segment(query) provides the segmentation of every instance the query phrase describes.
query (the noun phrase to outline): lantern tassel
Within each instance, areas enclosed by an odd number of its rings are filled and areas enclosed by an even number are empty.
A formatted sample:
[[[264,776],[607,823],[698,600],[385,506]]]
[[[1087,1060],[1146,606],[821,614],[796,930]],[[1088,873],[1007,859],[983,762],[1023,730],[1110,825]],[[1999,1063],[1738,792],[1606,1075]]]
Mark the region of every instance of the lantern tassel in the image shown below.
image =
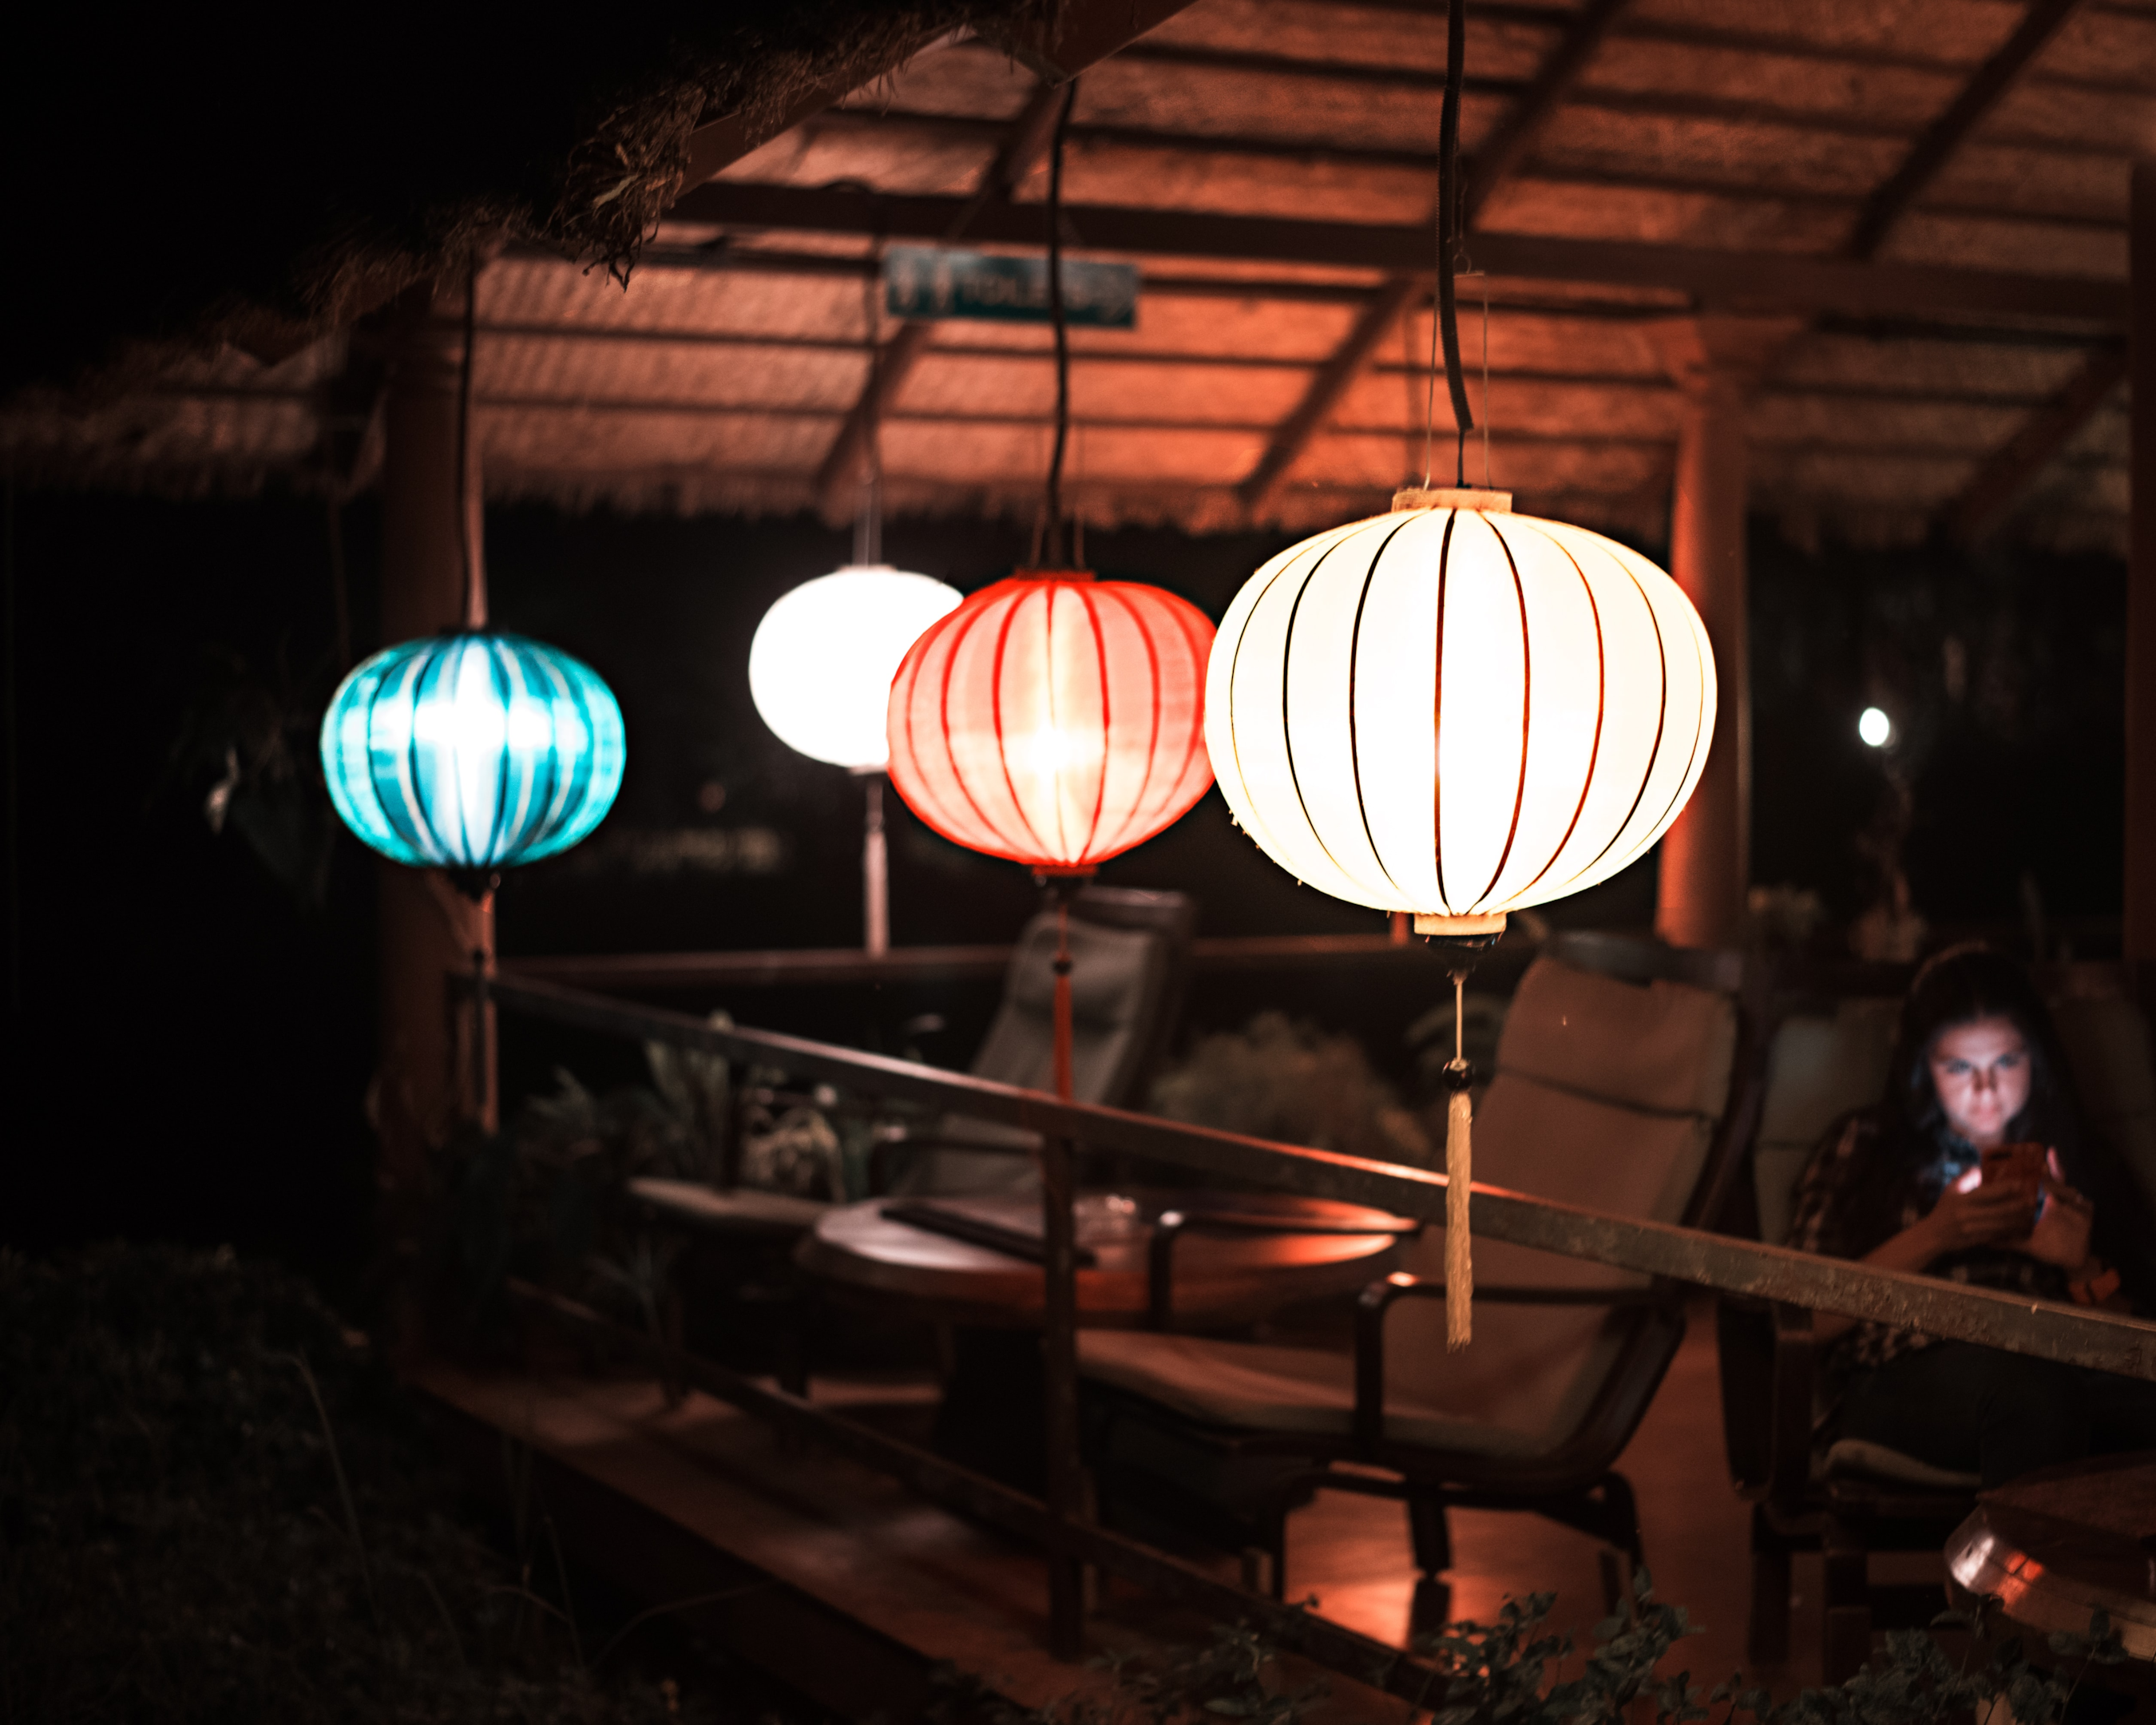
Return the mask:
[[[1447,1188],[1445,1266],[1448,1350],[1456,1352],[1469,1347],[1472,1332],[1471,1309],[1473,1280],[1470,1217],[1471,1179],[1471,1068],[1464,1056],[1464,988],[1467,973],[1463,969],[1451,972],[1455,988],[1455,1054],[1445,1070],[1445,1081],[1450,1091],[1445,1148]]]

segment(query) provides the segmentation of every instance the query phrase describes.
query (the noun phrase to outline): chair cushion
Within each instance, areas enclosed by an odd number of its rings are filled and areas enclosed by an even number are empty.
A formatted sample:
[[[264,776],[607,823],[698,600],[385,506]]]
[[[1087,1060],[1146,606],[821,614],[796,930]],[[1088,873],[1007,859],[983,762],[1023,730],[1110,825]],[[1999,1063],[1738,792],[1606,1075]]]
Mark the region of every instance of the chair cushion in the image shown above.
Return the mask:
[[[1735,1008],[1726,997],[1674,983],[1630,985],[1543,958],[1523,978],[1500,1042],[1497,1071],[1473,1122],[1476,1178],[1611,1213],[1666,1221],[1681,1219],[1696,1188],[1730,1080],[1736,1034]],[[1386,1322],[1387,1430],[1422,1442],[1493,1455],[1545,1454],[1568,1438],[1602,1389],[1622,1350],[1625,1330],[1605,1308],[1477,1304],[1473,1345],[1458,1354],[1447,1352],[1442,1301],[1415,1297],[1395,1304]],[[1353,1407],[1352,1364],[1347,1355],[1155,1336],[1085,1337],[1084,1370],[1218,1425],[1346,1431]],[[1644,1286],[1645,1278],[1578,1260],[1481,1239],[1473,1247],[1477,1283],[1621,1289]],[[1434,1281],[1443,1278],[1444,1230],[1430,1227],[1404,1250],[1402,1268]],[[1640,1060],[1625,1058],[1629,1027],[1640,1030]]]
[[[1080,1369],[1085,1377],[1146,1397],[1199,1422],[1217,1427],[1346,1436],[1351,1430],[1354,1402],[1352,1360],[1337,1353],[1130,1331],[1085,1331],[1079,1335]],[[1495,1455],[1527,1454],[1534,1448],[1531,1435],[1393,1395],[1388,1400],[1385,1435],[1394,1440]]]
[[[1496,1075],[1477,1110],[1472,1130],[1476,1179],[1611,1214],[1672,1222],[1681,1219],[1697,1186],[1730,1082],[1737,1031],[1734,1004],[1721,994],[1664,980],[1641,987],[1542,958],[1523,976],[1500,1040]],[[1553,1448],[1575,1430],[1620,1358],[1625,1331],[1606,1308],[1477,1304],[1473,1344],[1458,1354],[1446,1350],[1443,1302],[1417,1298],[1395,1305],[1387,1322],[1387,1380],[1390,1396],[1517,1435],[1536,1453]],[[1646,1278],[1583,1260],[1483,1238],[1473,1246],[1477,1284],[1630,1289],[1645,1286]],[[1444,1230],[1431,1228],[1404,1249],[1403,1269],[1435,1281],[1444,1277]],[[1627,1057],[1636,1031],[1638,1059]]]
[[[757,1189],[738,1188],[723,1191],[693,1182],[640,1177],[628,1181],[628,1192],[656,1214],[685,1228],[710,1234],[797,1235],[811,1229],[832,1206],[819,1200]]]
[[[1661,979],[1644,987],[1545,958],[1537,961],[1522,978],[1507,1014],[1497,1056],[1498,1070],[1643,1110],[1719,1117],[1726,1101],[1737,1034],[1734,1009],[1725,995]]]
[[[1787,1240],[1797,1178],[1815,1147],[1835,1119],[1851,1110],[1876,1103],[1883,1092],[1900,1009],[1898,999],[1856,998],[1840,1002],[1834,1014],[1792,1015],[1779,1025],[1769,1052],[1767,1087],[1753,1153],[1758,1237],[1770,1245]]]
[[[1168,937],[1156,930],[1122,928],[1090,922],[1074,916],[1068,925],[1071,956],[1073,1094],[1079,1101],[1112,1105],[1127,1104],[1132,1081],[1143,1062],[1150,1007],[1165,986],[1168,971]],[[971,1068],[973,1076],[1034,1090],[1053,1089],[1053,963],[1057,944],[1056,917],[1044,912],[1030,921],[1012,956],[1002,1003]],[[1020,1192],[1037,1188],[1036,1135],[998,1123],[949,1115],[940,1121],[931,1136],[1004,1147],[1017,1154],[939,1147],[906,1157],[893,1189],[916,1196]]]
[[[1860,1476],[1941,1491],[1974,1491],[1981,1485],[1980,1475],[1938,1467],[1886,1445],[1864,1440],[1844,1438],[1830,1445],[1820,1460],[1819,1471],[1825,1476]]]
[[[1161,987],[1168,968],[1163,937],[1151,931],[1108,927],[1073,916],[1069,925],[1073,1031],[1072,1067],[1074,1092],[1081,1101],[1121,1104],[1143,1050],[1134,1045],[1150,995]],[[1003,1003],[971,1067],[973,1076],[1034,1089],[1050,1089],[1053,1076],[1053,963],[1057,938],[1055,916],[1045,912],[1031,920],[1015,948],[1006,979]]]

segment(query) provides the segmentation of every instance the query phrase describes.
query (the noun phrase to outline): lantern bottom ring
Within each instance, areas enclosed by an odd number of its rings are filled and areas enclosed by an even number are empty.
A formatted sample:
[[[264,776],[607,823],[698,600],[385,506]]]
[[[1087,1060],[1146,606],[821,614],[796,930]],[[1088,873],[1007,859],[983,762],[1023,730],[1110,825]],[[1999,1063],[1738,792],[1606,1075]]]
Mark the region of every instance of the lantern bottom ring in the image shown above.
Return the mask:
[[[1455,916],[1416,912],[1414,917],[1414,931],[1416,934],[1454,939],[1502,934],[1507,927],[1507,914],[1502,912]]]

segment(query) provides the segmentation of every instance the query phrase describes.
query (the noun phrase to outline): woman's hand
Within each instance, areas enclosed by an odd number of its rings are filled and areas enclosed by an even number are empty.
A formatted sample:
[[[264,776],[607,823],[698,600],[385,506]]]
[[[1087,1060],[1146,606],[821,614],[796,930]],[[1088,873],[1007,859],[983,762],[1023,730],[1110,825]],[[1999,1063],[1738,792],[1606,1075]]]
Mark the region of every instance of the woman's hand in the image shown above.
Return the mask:
[[[1978,1184],[1965,1190],[1953,1185],[1943,1191],[1932,1211],[1910,1233],[1923,1232],[1928,1260],[1987,1244],[2012,1245],[2026,1250],[2025,1241],[2033,1237],[2030,1202],[2024,1190],[2015,1186]]]
[[[2065,1183],[2056,1151],[2049,1158],[2050,1172],[2041,1183],[2045,1199],[2041,1214],[2025,1237],[2009,1242],[2012,1248],[2073,1274],[2088,1264],[2094,1206],[2082,1194]]]

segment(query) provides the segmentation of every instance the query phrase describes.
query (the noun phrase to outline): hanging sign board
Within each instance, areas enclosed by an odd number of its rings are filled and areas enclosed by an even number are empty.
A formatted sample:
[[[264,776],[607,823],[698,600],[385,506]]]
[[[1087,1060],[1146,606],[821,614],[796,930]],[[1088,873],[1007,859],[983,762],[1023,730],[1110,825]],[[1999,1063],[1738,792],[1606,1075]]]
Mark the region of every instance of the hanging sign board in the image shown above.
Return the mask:
[[[963,319],[1050,322],[1047,264],[1045,258],[999,255],[939,248],[893,246],[885,254],[882,275],[886,311],[907,320]],[[1125,329],[1134,327],[1140,274],[1137,266],[1066,259],[1060,264],[1065,316],[1069,325]]]

